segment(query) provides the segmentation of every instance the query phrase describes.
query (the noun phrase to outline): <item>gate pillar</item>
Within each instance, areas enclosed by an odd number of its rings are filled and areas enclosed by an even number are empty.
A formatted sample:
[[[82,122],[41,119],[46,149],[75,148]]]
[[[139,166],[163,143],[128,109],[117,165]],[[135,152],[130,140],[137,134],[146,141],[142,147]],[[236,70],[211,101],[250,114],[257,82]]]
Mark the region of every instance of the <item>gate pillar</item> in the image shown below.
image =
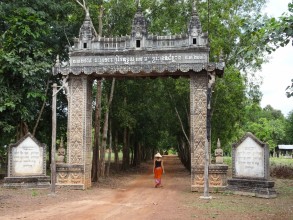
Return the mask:
[[[69,91],[68,100],[68,119],[67,142],[66,164],[57,164],[56,170],[57,172],[57,181],[56,185],[68,187],[75,189],[85,189],[91,187],[91,162],[92,140],[92,79],[85,75],[77,75],[79,76],[70,75],[68,81],[68,87]]]
[[[207,129],[206,125],[207,115],[207,96],[208,80],[208,76],[207,72],[205,73],[190,74],[190,130],[191,164],[191,191],[198,191],[203,189],[204,183],[205,144],[205,142],[207,135]]]
[[[190,134],[191,156],[191,191],[203,191],[204,187],[204,176],[205,154],[205,142],[207,138],[208,126],[210,126],[210,122],[207,122],[209,116],[207,108],[209,83],[211,83],[208,71],[203,73],[195,74],[190,74]],[[224,164],[209,164],[209,182],[210,192],[214,189],[221,190],[227,186],[227,174],[228,166]],[[211,146],[209,146],[208,155],[209,153],[209,162],[211,157]]]

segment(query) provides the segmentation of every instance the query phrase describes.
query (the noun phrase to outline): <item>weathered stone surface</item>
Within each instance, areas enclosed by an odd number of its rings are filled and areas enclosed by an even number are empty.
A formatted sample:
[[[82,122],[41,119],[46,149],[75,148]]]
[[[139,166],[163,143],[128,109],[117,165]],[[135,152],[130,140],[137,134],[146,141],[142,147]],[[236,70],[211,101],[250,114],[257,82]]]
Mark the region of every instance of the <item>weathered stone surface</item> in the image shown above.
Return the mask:
[[[73,164],[56,164],[57,180],[56,186],[60,187],[64,187],[72,189],[85,189],[89,187],[89,186],[85,184],[86,179],[85,176],[84,166],[83,165]]]
[[[46,145],[40,143],[29,133],[26,135],[16,143],[9,146],[8,151],[8,177],[4,177],[4,186],[7,187],[49,187],[50,183],[50,180],[48,176],[46,176]]]
[[[82,75],[80,76],[70,76],[68,84],[69,88],[68,109],[68,126],[66,164],[57,164],[56,170],[57,174],[57,185],[67,186],[71,188],[85,189],[91,187],[91,163],[92,125],[92,82],[87,75]]]
[[[227,177],[228,165],[222,164],[210,164],[209,167],[209,189],[211,192],[216,190],[219,191],[225,190],[227,186]],[[194,191],[203,192],[204,178],[204,166],[193,169],[192,168],[191,175],[192,180],[191,185],[191,191]]]
[[[233,178],[228,180],[228,186],[226,190],[230,190],[234,192],[233,193],[242,195],[246,195],[264,198],[274,198],[277,196],[276,192],[274,188],[274,181],[263,180],[243,179],[237,179]]]
[[[28,177],[5,177],[3,186],[7,188],[48,188],[50,185],[50,177],[48,176],[32,176]]]
[[[269,149],[267,145],[259,140],[252,133],[247,133],[237,144],[233,144],[232,155],[232,179],[228,179],[228,185],[227,190],[233,191],[234,193],[259,197],[266,198],[272,198],[276,197],[276,192],[274,188],[274,182],[269,180]]]
[[[252,134],[248,132],[237,144],[233,144],[232,151],[232,172],[233,178],[247,178],[245,177],[252,178],[263,179],[267,180],[269,177],[269,149],[267,145],[259,140]]]

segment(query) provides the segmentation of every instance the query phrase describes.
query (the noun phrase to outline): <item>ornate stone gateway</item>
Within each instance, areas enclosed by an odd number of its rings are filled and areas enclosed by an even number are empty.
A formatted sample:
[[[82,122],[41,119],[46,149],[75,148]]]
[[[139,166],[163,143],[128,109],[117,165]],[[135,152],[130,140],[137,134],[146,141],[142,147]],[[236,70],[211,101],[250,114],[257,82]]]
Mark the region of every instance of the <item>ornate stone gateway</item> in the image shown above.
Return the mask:
[[[54,74],[60,74],[68,78],[69,93],[68,98],[68,129],[67,152],[67,164],[57,165],[57,185],[69,186],[79,189],[84,189],[91,186],[91,177],[92,109],[91,105],[92,101],[91,93],[92,87],[92,80],[96,78],[123,78],[146,77],[181,76],[190,77],[190,100],[191,128],[190,132],[191,148],[191,187],[193,191],[203,187],[204,147],[206,138],[209,133],[207,119],[209,99],[208,92],[214,81],[216,75],[222,76],[224,71],[224,62],[209,63],[209,51],[207,34],[202,32],[201,24],[194,5],[191,18],[188,27],[188,33],[179,35],[157,36],[148,33],[146,21],[141,11],[141,7],[139,5],[133,21],[131,35],[111,38],[99,37],[95,32],[89,14],[87,14],[74,45],[70,52],[70,62],[68,66],[61,66],[58,62],[54,70]],[[226,185],[226,176],[213,169],[212,177],[218,181],[210,181],[210,187],[215,183],[217,187]]]

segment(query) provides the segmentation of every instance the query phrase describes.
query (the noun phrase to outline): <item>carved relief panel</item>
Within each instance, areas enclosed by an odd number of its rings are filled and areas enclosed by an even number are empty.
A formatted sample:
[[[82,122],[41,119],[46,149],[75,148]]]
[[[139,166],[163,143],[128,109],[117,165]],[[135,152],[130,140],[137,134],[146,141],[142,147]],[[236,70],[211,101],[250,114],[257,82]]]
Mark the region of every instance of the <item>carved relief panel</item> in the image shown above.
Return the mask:
[[[84,126],[83,120],[84,120],[83,116],[85,115],[84,108],[86,100],[84,100],[84,96],[83,77],[79,77],[71,76],[69,79],[69,88],[70,94],[68,106],[68,149],[67,147],[68,163],[71,164],[83,164],[83,144],[84,138],[83,134]]]
[[[191,154],[191,187],[203,187],[203,172],[205,152],[204,148],[205,146],[205,142],[207,135],[206,125],[207,107],[207,88],[208,80],[207,73],[203,73],[199,74],[191,74],[190,77],[190,132]]]
[[[206,136],[206,127],[207,105],[207,83],[208,81],[207,74],[203,73],[204,74],[192,74],[190,78],[190,115],[191,113],[190,122],[190,130],[191,152],[191,168],[200,167],[204,167],[204,157],[205,153],[204,151],[204,147]]]

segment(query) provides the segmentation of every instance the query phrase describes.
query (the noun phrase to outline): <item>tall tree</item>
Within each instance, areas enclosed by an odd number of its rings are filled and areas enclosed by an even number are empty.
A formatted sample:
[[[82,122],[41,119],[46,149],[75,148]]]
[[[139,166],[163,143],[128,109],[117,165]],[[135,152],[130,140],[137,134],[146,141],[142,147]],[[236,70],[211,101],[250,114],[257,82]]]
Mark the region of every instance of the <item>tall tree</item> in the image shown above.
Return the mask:
[[[46,89],[48,84],[48,79],[52,79],[51,68],[55,61],[56,54],[60,54],[65,55],[67,52],[65,47],[67,41],[64,35],[64,27],[67,21],[66,18],[67,14],[62,11],[67,11],[71,6],[67,4],[67,1],[62,1],[62,6],[56,7],[60,2],[54,1],[7,1],[3,0],[0,5],[0,32],[1,36],[0,55],[1,99],[0,106],[1,116],[0,125],[1,135],[8,138],[5,142],[15,139],[17,131],[17,127],[22,127],[31,132],[35,130],[37,137],[40,133],[41,129],[37,130],[40,121],[42,106],[46,103],[45,107],[49,109]],[[19,132],[19,136],[23,135]]]
[[[100,154],[100,165],[101,163],[100,169],[100,173],[101,177],[104,177],[105,175],[105,155],[107,142],[108,136],[109,115],[110,109],[112,102],[114,93],[115,83],[115,78],[113,78],[111,86],[111,89],[109,98],[106,99],[106,104],[105,108],[104,121],[103,130],[101,147]]]
[[[287,144],[293,144],[293,134],[292,136],[293,132],[293,111],[292,109],[289,113],[287,119],[286,117],[285,132],[285,138],[284,143]]]

